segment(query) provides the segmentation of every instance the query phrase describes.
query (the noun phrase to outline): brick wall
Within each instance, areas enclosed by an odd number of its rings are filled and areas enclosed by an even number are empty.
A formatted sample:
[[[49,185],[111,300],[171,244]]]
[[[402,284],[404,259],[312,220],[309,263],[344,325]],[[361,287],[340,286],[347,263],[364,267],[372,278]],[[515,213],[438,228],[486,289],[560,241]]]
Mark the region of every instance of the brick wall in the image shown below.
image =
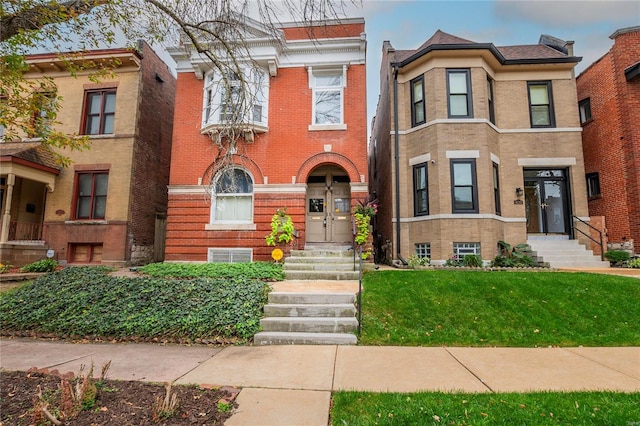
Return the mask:
[[[312,122],[312,92],[309,86],[309,73],[305,66],[279,68],[276,76],[269,79],[268,132],[255,135],[254,143],[241,145],[234,160],[252,175],[255,185],[282,185],[305,184],[308,176],[317,167],[329,164],[337,165],[346,171],[352,183],[359,183],[367,174],[366,70],[363,64],[350,64],[347,69],[347,84],[344,90],[344,120],[347,130],[310,131],[309,126]],[[288,191],[284,189],[278,193],[255,192],[253,222],[256,230],[204,230],[210,222],[211,201],[203,194],[171,192],[169,198],[165,260],[206,260],[208,247],[253,247],[255,260],[269,260],[272,248],[266,246],[264,238],[270,231],[271,218],[278,208],[286,207],[300,233],[299,244],[303,246],[305,234],[305,193]],[[198,188],[199,181],[206,185],[211,176],[207,172],[218,150],[208,136],[200,134],[205,79],[199,80],[193,72],[178,73],[177,81],[170,177],[170,186]],[[364,29],[364,24],[348,25],[333,29],[316,29],[321,37],[334,37],[337,31],[343,36],[359,35]],[[285,33],[290,39],[309,38],[309,32],[286,28]],[[352,193],[352,200],[363,195]]]
[[[128,239],[128,251],[131,252],[135,246],[136,257],[131,259],[133,264],[145,264],[154,260],[152,256],[154,242],[156,214],[167,214],[167,186],[169,182],[169,173],[175,97],[175,79],[166,65],[145,42],[143,46],[143,58],[140,76],[140,94],[138,100],[138,122],[133,153],[130,214],[131,222]],[[151,250],[141,249],[144,247],[151,248]]]
[[[611,50],[577,77],[578,100],[590,98],[592,120],[583,125],[583,145],[586,173],[598,172],[602,196],[589,200],[589,211],[592,216],[605,216],[609,242],[619,242],[626,239],[640,240],[640,148],[640,131],[636,123],[640,122],[640,78],[627,82],[623,71],[640,59],[640,35],[638,30],[618,35]]]

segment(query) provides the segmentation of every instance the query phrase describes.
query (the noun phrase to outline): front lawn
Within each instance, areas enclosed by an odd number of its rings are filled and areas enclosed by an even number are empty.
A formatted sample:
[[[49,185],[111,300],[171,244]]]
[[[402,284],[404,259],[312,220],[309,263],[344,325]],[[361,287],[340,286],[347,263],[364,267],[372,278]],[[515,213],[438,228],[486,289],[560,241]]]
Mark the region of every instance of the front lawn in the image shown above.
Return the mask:
[[[583,273],[478,271],[436,271],[386,271],[365,274],[364,281],[361,345],[466,346],[502,346],[513,347],[560,346],[640,346],[640,279]]]
[[[484,393],[473,394],[465,393],[454,394],[435,392],[413,393],[409,394],[389,393],[344,392],[334,392],[331,414],[331,424],[336,426],[353,425],[363,426],[368,425],[526,425],[552,424],[575,425],[631,425],[638,423],[638,393],[588,392]]]
[[[186,342],[202,339],[218,342],[232,342],[250,339],[259,329],[259,323],[270,286],[266,281],[243,278],[207,278],[173,279],[147,277],[131,278],[115,277],[107,275],[110,269],[102,267],[71,267],[39,278],[30,284],[0,295],[0,328],[4,334],[26,334],[81,338],[88,336],[95,338],[118,339],[136,338],[140,340],[153,339]]]

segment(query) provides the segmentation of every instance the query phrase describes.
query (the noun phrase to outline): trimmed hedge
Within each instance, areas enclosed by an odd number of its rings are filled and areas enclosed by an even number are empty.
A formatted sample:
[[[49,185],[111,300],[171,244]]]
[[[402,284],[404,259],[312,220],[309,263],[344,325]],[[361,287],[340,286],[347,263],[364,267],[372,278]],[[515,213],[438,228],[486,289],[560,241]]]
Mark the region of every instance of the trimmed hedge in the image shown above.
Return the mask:
[[[173,279],[112,277],[107,275],[108,267],[74,267],[46,275],[14,291],[0,295],[0,324],[3,331],[25,331],[62,336],[99,336],[107,338],[150,337],[181,339],[199,339],[217,337],[248,339],[259,331],[259,321],[270,289],[267,282],[245,279]]]
[[[156,263],[147,265],[138,269],[138,271],[151,276],[156,277],[191,278],[199,277],[220,278],[238,278],[255,279],[267,281],[280,281],[284,280],[284,273],[281,264],[277,264],[269,262],[224,263],[176,263],[166,262],[164,263]]]

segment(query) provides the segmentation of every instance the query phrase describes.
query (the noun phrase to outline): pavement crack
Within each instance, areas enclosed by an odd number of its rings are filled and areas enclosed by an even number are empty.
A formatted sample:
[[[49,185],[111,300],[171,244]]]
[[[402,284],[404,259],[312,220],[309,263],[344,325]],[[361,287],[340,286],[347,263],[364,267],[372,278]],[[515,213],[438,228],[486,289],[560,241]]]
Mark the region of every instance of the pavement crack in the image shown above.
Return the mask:
[[[487,388],[490,392],[494,393],[496,392],[473,371],[469,368],[462,362],[451,352],[449,350],[447,347],[443,347],[444,350],[457,362],[466,370],[476,378],[481,384]]]
[[[332,375],[331,390],[332,393],[334,390],[335,384],[336,372],[337,358],[338,346],[336,345],[335,347],[334,358]]]

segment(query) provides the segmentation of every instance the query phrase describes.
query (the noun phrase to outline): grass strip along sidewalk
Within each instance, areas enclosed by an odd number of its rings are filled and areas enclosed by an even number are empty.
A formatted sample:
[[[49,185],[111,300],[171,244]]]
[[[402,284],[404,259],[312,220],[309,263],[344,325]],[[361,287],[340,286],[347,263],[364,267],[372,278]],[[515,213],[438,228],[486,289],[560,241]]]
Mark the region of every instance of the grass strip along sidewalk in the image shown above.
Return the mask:
[[[362,332],[359,345],[453,346],[494,346],[517,347],[564,346],[640,346],[640,279],[583,273],[540,272],[414,271],[383,271],[364,275]]]
[[[477,394],[428,392],[407,394],[392,393],[338,392],[333,395],[333,407],[331,413],[331,423],[336,426],[341,425],[502,425],[598,425],[623,426],[636,425],[640,420],[640,412],[637,393],[591,392],[481,393]]]

